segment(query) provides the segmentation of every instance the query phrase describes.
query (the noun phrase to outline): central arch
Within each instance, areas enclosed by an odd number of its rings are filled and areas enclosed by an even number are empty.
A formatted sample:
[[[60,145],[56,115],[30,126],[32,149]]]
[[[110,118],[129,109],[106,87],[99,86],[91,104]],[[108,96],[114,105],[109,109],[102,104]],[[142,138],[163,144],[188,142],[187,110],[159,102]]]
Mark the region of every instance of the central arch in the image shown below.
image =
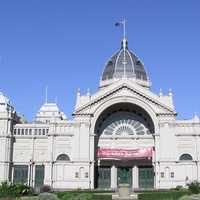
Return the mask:
[[[136,149],[143,148],[146,152],[145,146],[138,145],[138,147],[134,146],[120,144],[133,139],[133,137],[148,137],[150,141],[149,147],[153,147],[153,135],[156,131],[156,126],[155,122],[152,118],[151,114],[145,109],[138,105],[130,102],[117,102],[105,108],[96,118],[96,122],[94,128],[95,137],[94,148],[94,158],[96,162],[96,187],[113,187],[111,168],[115,165],[117,166],[117,180],[115,180],[115,186],[118,185],[120,179],[132,185],[132,171],[133,167],[136,163],[140,163],[143,168],[140,169],[144,170],[145,165],[146,166],[145,170],[150,170],[150,173],[152,173],[152,182],[153,180],[153,176],[152,161],[147,159],[147,158],[139,160],[139,161],[133,157],[133,158],[124,159],[124,157],[101,157],[100,153],[102,149],[106,150],[115,151],[115,153],[120,154],[120,151],[127,152],[133,151]],[[107,177],[106,181],[102,182],[102,177]],[[150,185],[150,187],[153,187],[153,181]],[[109,154],[108,152],[105,153]]]

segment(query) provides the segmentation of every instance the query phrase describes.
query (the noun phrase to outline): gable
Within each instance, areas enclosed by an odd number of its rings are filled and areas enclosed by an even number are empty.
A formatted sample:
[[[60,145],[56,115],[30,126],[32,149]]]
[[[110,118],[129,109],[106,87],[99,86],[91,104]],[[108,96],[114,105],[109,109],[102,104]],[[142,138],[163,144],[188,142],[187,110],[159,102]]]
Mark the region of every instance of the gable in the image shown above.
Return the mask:
[[[108,102],[110,99],[119,97],[123,99],[123,97],[125,102],[127,98],[132,98],[134,102],[134,99],[138,99],[150,105],[154,110],[154,112],[159,113],[163,113],[176,114],[175,110],[174,110],[173,106],[172,106],[168,104],[168,105],[160,99],[158,95],[156,95],[149,90],[140,86],[135,83],[127,81],[125,82],[120,82],[116,84],[114,84],[102,90],[99,90],[98,92],[91,96],[90,100],[86,103],[78,107],[73,114],[73,115],[77,115],[92,114],[95,110],[96,107],[104,102]]]

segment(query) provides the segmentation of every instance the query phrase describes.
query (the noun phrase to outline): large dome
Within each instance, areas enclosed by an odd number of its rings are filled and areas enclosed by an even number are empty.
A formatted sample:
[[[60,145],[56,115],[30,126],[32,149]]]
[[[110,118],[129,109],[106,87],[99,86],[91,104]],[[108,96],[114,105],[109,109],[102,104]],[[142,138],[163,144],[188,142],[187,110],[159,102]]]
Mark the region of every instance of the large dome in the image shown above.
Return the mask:
[[[138,58],[135,54],[128,49],[128,42],[126,39],[122,39],[121,49],[110,58],[105,67],[102,76],[100,86],[105,86],[111,83],[116,80],[124,78],[133,79],[140,82],[141,84],[145,86],[149,86],[149,84],[148,77],[143,64]]]

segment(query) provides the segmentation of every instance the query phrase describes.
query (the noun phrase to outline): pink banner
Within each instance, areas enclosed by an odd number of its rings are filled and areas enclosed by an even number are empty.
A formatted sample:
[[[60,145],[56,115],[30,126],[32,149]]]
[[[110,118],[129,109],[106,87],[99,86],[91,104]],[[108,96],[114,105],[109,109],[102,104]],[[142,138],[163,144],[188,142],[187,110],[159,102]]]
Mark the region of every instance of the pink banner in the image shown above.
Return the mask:
[[[125,159],[150,159],[152,158],[152,154],[153,148],[151,147],[148,148],[132,149],[125,150],[127,149],[118,149],[100,148],[98,150],[98,154],[97,154],[99,158],[106,158]]]

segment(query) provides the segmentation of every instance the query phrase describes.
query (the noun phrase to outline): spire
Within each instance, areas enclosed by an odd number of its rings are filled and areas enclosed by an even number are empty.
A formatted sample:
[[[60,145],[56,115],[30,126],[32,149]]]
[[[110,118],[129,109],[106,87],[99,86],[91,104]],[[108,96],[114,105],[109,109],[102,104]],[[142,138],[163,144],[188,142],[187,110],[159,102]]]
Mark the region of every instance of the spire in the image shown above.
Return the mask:
[[[200,122],[200,118],[198,116],[196,112],[195,112],[193,116],[193,122],[198,123]]]
[[[55,103],[57,104],[58,103],[58,99],[56,95],[55,97]]]
[[[171,88],[170,87],[168,95],[171,96],[173,96],[173,93]]]
[[[87,96],[90,96],[90,89],[88,87],[87,92]]]
[[[47,105],[48,101],[48,86],[46,86],[45,93],[45,102]]]
[[[161,88],[160,89],[159,95],[160,97],[163,96],[163,92]]]
[[[81,95],[80,88],[78,88],[76,96],[77,100],[78,102],[79,100]]]

